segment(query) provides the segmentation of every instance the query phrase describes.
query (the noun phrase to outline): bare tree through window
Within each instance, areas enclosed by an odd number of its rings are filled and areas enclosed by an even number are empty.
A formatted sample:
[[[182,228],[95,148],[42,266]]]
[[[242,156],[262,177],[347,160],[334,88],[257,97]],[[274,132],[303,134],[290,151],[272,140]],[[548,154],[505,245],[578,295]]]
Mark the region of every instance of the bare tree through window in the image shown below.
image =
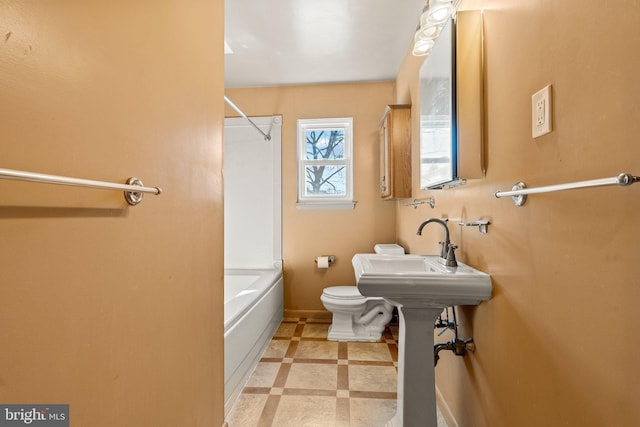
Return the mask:
[[[339,160],[344,159],[344,129],[337,130],[311,130],[306,132],[306,145],[307,149],[306,156],[307,160]],[[311,194],[344,194],[345,190],[344,181],[344,175],[345,165],[332,164],[321,164],[317,165],[310,165],[305,169],[307,188],[307,192]]]

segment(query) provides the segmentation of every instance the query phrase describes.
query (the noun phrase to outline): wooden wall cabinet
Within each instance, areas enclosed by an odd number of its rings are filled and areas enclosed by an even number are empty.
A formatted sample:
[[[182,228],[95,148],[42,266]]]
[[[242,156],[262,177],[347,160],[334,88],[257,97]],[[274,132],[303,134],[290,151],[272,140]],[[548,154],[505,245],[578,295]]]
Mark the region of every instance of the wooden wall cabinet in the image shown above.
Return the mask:
[[[380,123],[379,139],[380,149],[380,183],[381,197],[386,200],[412,197],[411,170],[411,105],[388,105]]]

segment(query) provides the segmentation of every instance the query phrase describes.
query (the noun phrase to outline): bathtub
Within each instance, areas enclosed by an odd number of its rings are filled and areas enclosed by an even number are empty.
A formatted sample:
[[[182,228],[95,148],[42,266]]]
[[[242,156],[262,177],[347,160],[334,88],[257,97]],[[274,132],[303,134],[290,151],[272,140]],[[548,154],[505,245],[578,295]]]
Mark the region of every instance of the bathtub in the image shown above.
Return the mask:
[[[281,269],[225,269],[224,288],[224,370],[225,392],[225,414],[229,411],[260,358],[282,320],[283,314],[283,282]]]

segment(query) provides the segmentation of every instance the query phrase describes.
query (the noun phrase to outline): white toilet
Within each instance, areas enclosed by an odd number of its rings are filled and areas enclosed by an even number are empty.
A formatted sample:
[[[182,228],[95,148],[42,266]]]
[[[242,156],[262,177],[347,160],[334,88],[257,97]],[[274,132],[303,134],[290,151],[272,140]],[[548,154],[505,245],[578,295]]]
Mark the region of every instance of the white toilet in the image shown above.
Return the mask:
[[[365,297],[360,294],[356,286],[332,286],[324,289],[320,299],[327,310],[333,313],[333,319],[328,334],[328,340],[337,341],[380,341],[382,332],[393,316],[393,305],[382,298],[372,297]],[[404,250],[401,246],[394,244],[376,244],[374,248],[376,254],[404,254]]]

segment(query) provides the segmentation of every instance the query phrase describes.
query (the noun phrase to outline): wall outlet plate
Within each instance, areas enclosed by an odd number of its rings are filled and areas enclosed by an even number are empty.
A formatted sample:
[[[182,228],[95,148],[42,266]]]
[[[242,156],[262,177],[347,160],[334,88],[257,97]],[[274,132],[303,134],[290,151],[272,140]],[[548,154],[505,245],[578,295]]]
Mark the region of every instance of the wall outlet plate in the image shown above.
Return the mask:
[[[552,128],[551,118],[552,113],[551,85],[546,86],[532,96],[532,137],[536,138],[551,132]]]

